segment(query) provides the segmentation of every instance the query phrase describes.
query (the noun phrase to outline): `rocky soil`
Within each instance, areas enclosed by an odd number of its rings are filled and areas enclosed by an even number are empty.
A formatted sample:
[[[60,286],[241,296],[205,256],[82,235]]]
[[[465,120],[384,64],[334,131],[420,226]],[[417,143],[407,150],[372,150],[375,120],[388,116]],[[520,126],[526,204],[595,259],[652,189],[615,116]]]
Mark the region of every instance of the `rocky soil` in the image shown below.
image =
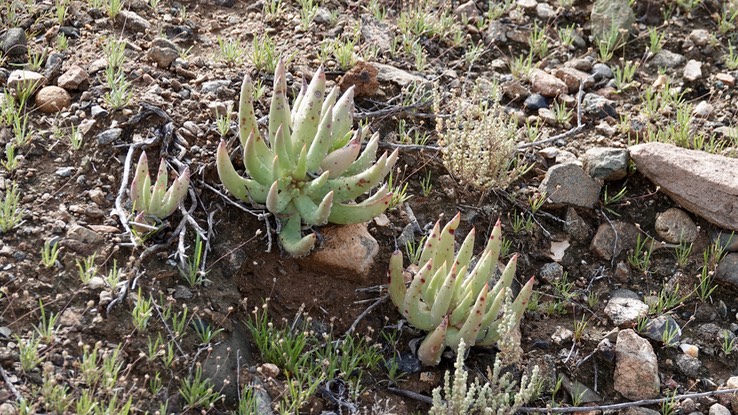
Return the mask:
[[[428,413],[429,398],[455,360],[450,349],[437,368],[422,367],[413,353],[422,332],[403,324],[393,305],[383,297],[389,254],[421,239],[439,217],[462,212],[461,234],[490,231],[498,217],[503,221],[507,257],[519,252],[518,278],[536,276],[535,293],[521,324],[522,363],[508,367],[516,376],[538,364],[545,378],[529,408],[632,404],[592,411],[728,414],[738,412],[738,395],[718,391],[738,387],[738,202],[738,133],[733,126],[736,112],[738,5],[730,1],[602,1],[526,0],[487,2],[322,1],[306,18],[304,2],[210,0],[205,2],[126,0],[114,18],[109,3],[7,1],[0,5],[0,86],[1,202],[18,192],[20,220],[0,235],[0,413],[83,413],[72,404],[55,408],[62,394],[77,402],[90,390],[103,402],[132,400],[136,412],[188,413],[236,413],[243,386],[258,385],[259,414],[278,413],[294,376],[260,355],[248,324],[267,298],[273,327],[294,326],[326,338],[358,335],[380,351],[382,362],[362,369],[361,388],[352,394],[331,389],[355,373],[324,380],[299,413]],[[401,156],[392,177],[394,193],[410,196],[367,225],[320,228],[321,247],[305,258],[289,258],[276,243],[277,220],[259,207],[234,203],[222,188],[215,167],[215,151],[222,137],[236,149],[238,92],[245,73],[264,86],[256,105],[257,117],[267,118],[276,56],[287,59],[290,96],[322,64],[332,85],[357,88],[355,120],[382,134],[382,149],[400,148]],[[484,120],[462,119],[459,105],[486,101],[513,131],[506,155],[528,170],[500,186],[479,183],[485,172],[450,168],[446,124],[463,131]],[[120,217],[132,211],[126,189],[141,150],[181,173],[187,165],[192,173],[190,191],[180,209],[142,242],[126,232]],[[120,362],[120,377],[110,385],[90,381],[84,364],[91,349]],[[187,402],[181,385],[201,370],[220,398],[211,406]],[[205,242],[200,284],[188,284],[184,276],[199,234]],[[482,373],[494,360],[495,348],[472,348],[465,365]],[[487,142],[471,160],[490,157],[502,129],[488,128],[467,137]],[[26,93],[25,127],[4,117]],[[147,299],[153,303],[147,325],[137,327],[136,316]],[[41,255],[45,245],[59,247],[59,257],[45,266]],[[170,312],[187,316],[183,334],[173,332]],[[118,103],[113,82],[128,83]],[[203,341],[202,328],[223,329]],[[52,314],[57,319],[51,330],[42,330]],[[122,45],[119,64],[110,45]],[[29,349],[40,358],[27,367]],[[103,357],[92,365],[104,371]]]

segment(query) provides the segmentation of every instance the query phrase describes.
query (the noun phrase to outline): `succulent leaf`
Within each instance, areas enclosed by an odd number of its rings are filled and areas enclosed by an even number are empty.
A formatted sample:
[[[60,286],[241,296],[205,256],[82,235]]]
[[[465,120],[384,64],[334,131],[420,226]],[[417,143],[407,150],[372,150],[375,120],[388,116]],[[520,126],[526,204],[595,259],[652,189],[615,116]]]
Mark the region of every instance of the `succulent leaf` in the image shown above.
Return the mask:
[[[294,122],[292,135],[293,145],[299,148],[306,144],[310,146],[316,134],[320,118],[320,113],[324,97],[326,78],[322,66],[314,75],[302,100],[296,114],[296,118]]]
[[[347,224],[365,222],[370,220],[385,211],[388,207],[392,197],[392,193],[389,193],[385,185],[377,191],[374,195],[360,203],[354,204],[334,203],[331,213],[329,217],[329,222],[339,224]]]
[[[397,250],[390,256],[389,273],[389,291],[390,297],[395,306],[402,310],[405,295],[407,290],[403,275],[403,257],[401,251]]]
[[[440,362],[444,349],[445,351],[448,323],[448,318],[444,317],[441,322],[421,343],[418,349],[418,358],[425,366],[436,366]]]
[[[299,215],[293,215],[288,218],[279,235],[280,242],[285,251],[291,255],[297,257],[303,256],[310,252],[313,248],[317,239],[316,235],[312,233],[304,237],[301,236],[301,221]]]
[[[241,177],[236,171],[232,163],[228,154],[225,142],[221,141],[217,149],[216,162],[217,170],[223,184],[228,191],[241,200],[252,200],[258,203],[265,203],[268,191],[268,188],[251,179]]]

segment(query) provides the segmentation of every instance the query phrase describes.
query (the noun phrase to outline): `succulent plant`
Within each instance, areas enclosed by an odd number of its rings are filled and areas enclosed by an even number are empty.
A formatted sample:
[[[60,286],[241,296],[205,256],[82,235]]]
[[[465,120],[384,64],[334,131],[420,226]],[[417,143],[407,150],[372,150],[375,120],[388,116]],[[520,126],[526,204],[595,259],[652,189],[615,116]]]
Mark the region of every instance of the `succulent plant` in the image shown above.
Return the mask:
[[[287,100],[286,70],[281,60],[275,70],[274,89],[270,108],[267,140],[259,132],[252,102],[253,84],[248,74],[243,80],[239,108],[239,131],[245,169],[248,177],[242,177],[236,171],[229,157],[225,142],[221,141],[217,153],[217,168],[220,179],[229,192],[243,201],[262,204],[282,221],[279,237],[282,247],[290,254],[296,256],[306,255],[314,246],[317,238],[314,232],[302,237],[302,225],[345,224],[364,222],[380,214],[388,207],[391,197],[386,185],[359,203],[352,203],[355,199],[380,184],[398,159],[397,150],[390,155],[386,152],[375,162],[379,141],[379,134],[372,135],[362,152],[362,142],[369,132],[368,127],[352,131],[353,117],[353,87],[348,89],[339,99],[339,90],[336,86],[325,96],[326,77],[322,67],[316,71],[309,85],[304,82],[291,110]]]
[[[130,196],[133,203],[134,212],[138,212],[134,222],[141,224],[150,224],[153,219],[160,220],[166,218],[175,211],[186,194],[189,186],[190,178],[189,167],[185,168],[184,172],[174,180],[173,184],[167,189],[168,181],[168,175],[166,163],[161,160],[156,181],[152,188],[146,153],[142,152],[137,165],[135,174],[131,183]]]
[[[472,261],[475,233],[474,229],[469,233],[455,255],[454,248],[454,234],[460,222],[460,215],[458,214],[442,228],[438,221],[425,243],[417,266],[417,270],[408,288],[405,283],[403,268],[403,257],[400,251],[394,252],[390,260],[389,275],[389,293],[393,302],[410,324],[421,330],[430,331],[419,347],[418,356],[423,364],[431,366],[437,365],[446,346],[456,349],[462,339],[469,346],[494,344],[500,338],[503,321],[507,318],[518,325],[532,292],[533,277],[526,283],[512,304],[505,307],[505,301],[516,270],[517,254],[512,257],[498,279],[494,283],[501,246],[501,226],[498,220],[483,251],[473,266]]]

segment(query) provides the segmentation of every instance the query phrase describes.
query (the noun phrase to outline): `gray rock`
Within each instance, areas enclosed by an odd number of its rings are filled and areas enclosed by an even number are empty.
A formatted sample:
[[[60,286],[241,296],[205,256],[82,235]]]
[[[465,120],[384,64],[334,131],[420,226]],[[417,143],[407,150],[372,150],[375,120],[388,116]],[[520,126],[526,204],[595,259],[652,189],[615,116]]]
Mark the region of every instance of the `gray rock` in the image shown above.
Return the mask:
[[[3,54],[7,56],[12,62],[17,63],[25,62],[27,53],[27,41],[26,34],[23,28],[10,28],[5,34],[2,39],[2,48]]]
[[[248,337],[246,328],[234,322],[232,332],[225,336],[224,340],[213,347],[202,364],[202,372],[204,378],[209,378],[213,384],[215,389],[225,396],[225,400],[228,405],[233,405],[238,403],[238,389],[239,387],[236,376],[240,369],[237,359],[237,354],[240,359],[241,364],[248,364],[251,360],[251,356]],[[201,324],[208,324],[204,322]]]
[[[376,45],[379,49],[379,51],[385,52],[391,49],[392,42],[391,31],[389,27],[386,23],[376,21],[372,18],[367,18],[362,20],[361,29],[362,36],[367,44],[371,44]]]
[[[548,3],[542,2],[536,5],[536,14],[540,19],[545,20],[543,21],[552,19],[556,17],[556,12]]]
[[[702,364],[700,360],[686,354],[680,354],[676,356],[675,362],[678,368],[683,374],[691,378],[698,378],[701,367],[702,369]]]
[[[599,118],[612,117],[617,119],[618,115],[615,109],[613,101],[594,93],[586,93],[583,98],[582,103],[582,110],[584,114]]]
[[[331,21],[331,14],[329,10],[324,7],[318,7],[314,18],[314,22],[319,24],[328,23]]]
[[[581,167],[576,162],[569,162],[553,166],[547,171],[545,176],[539,187],[539,191],[546,194],[553,205],[568,205],[580,207],[591,208],[598,202],[601,185],[602,184],[588,176]]]
[[[585,73],[589,73],[593,68],[593,64],[592,60],[585,58],[575,58],[565,63],[565,67],[573,68]]]
[[[613,28],[619,31],[618,40],[618,44],[621,44],[627,40],[635,22],[635,16],[629,4],[629,0],[595,0],[590,17],[591,25],[591,31],[596,40],[607,39]]]
[[[605,314],[609,317],[613,324],[619,327],[629,326],[636,322],[638,319],[647,315],[649,308],[645,303],[637,299],[622,297],[616,297],[609,300],[604,310]]]
[[[716,309],[711,304],[707,303],[702,303],[696,308],[694,315],[695,320],[699,322],[710,322],[715,320],[718,315]]]
[[[414,83],[418,83],[424,85],[430,85],[430,82],[421,76],[415,75],[403,70],[390,65],[376,63],[372,63],[378,69],[377,78],[378,82],[390,82],[398,85],[404,87]]]
[[[57,85],[67,90],[75,90],[82,89],[89,85],[90,79],[89,75],[85,69],[78,65],[72,65],[69,69],[58,78]]]
[[[508,40],[506,35],[507,29],[505,24],[499,20],[496,20],[489,23],[489,25],[485,39],[487,43],[494,44],[502,45],[506,44]]]
[[[583,404],[602,401],[602,398],[597,393],[585,385],[577,381],[571,381],[566,375],[562,374],[561,377],[563,387],[571,397],[576,399]]]
[[[517,5],[524,9],[534,9],[537,5],[537,1],[535,0],[517,0]]]
[[[545,97],[543,95],[536,93],[537,94],[532,94],[526,98],[524,102],[524,106],[528,109],[532,111],[536,111],[542,108],[547,108],[548,104]]]
[[[151,23],[147,20],[136,13],[132,11],[123,9],[120,12],[116,18],[116,21],[120,24],[125,26],[125,29],[132,32],[143,33],[151,28]]]
[[[716,280],[730,285],[738,289],[738,253],[731,253],[722,258],[714,274]]]
[[[539,272],[539,277],[546,281],[551,282],[555,281],[562,278],[564,270],[562,265],[556,262],[552,262],[543,265]]]
[[[59,167],[55,172],[56,175],[64,178],[71,177],[74,172],[76,171],[76,167]]]
[[[92,105],[91,110],[90,108],[90,113],[93,118],[94,119],[98,119],[106,117],[108,115],[108,111],[104,108],[99,105]]]
[[[227,80],[215,80],[211,81],[204,82],[201,86],[201,93],[205,94],[212,93],[217,95],[223,90],[229,88],[231,82]]]
[[[610,67],[603,63],[595,63],[592,69],[592,75],[596,80],[613,79],[614,75]]]
[[[544,96],[550,98],[565,94],[568,92],[568,86],[561,80],[552,75],[545,72],[539,69],[535,69],[531,71],[530,79],[532,92],[539,93]]]
[[[698,61],[692,59],[688,61],[684,68],[683,75],[684,80],[688,82],[694,82],[702,78],[703,75],[702,70],[702,62]]]
[[[738,182],[735,178],[735,173],[738,169],[738,159],[682,148],[669,144],[653,142],[634,146],[630,148],[631,157],[634,161],[639,172],[661,187],[662,191],[668,195],[682,207],[722,228],[738,231]]]
[[[731,412],[728,408],[723,405],[719,403],[715,403],[710,407],[709,411],[709,415],[729,415],[732,413]]]
[[[659,68],[674,68],[681,65],[685,63],[685,58],[683,55],[669,51],[670,50],[662,50],[653,57],[651,61],[652,64]]]
[[[474,1],[470,0],[470,1],[461,4],[454,9],[454,16],[460,19],[462,18],[466,18],[471,20],[480,17],[480,13]]]
[[[72,225],[67,233],[67,238],[73,240],[87,244],[93,246],[102,244],[104,242],[104,238],[97,233],[85,227],[78,225]]]
[[[619,412],[620,414],[625,415],[661,415],[661,412],[652,409],[641,407],[629,407]]]
[[[597,147],[587,150],[582,158],[583,168],[585,172],[595,179],[610,180],[618,180],[624,178],[627,174],[627,170],[629,158],[627,150],[616,148]]]
[[[689,38],[695,45],[700,47],[705,46],[712,42],[713,37],[711,33],[704,29],[695,29],[689,34]]]
[[[591,88],[594,84],[595,78],[587,73],[574,68],[566,67],[554,69],[553,74],[567,85],[568,92],[572,94],[578,92],[580,85],[585,89]]]
[[[632,329],[619,331],[615,348],[616,362],[614,377],[614,389],[628,399],[634,400],[655,398],[659,396],[660,386],[657,358],[650,343],[636,334]]]
[[[639,230],[632,224],[627,222],[615,221],[612,226],[608,223],[602,223],[598,228],[590,246],[591,250],[597,255],[605,260],[609,260],[621,254],[625,250],[635,246]]]
[[[120,128],[112,128],[100,133],[97,137],[98,144],[105,145],[110,144],[118,139],[122,134],[123,130]]]
[[[655,229],[657,233],[664,241],[677,244],[682,242],[689,243],[693,242],[697,239],[698,233],[698,228],[689,216],[683,210],[676,208],[671,208],[657,216],[655,223]]]
[[[662,342],[667,337],[666,333],[668,332],[672,343],[680,342],[682,332],[680,327],[676,321],[670,315],[661,315],[648,321],[644,329],[642,334],[646,337],[657,342]]]
[[[157,38],[152,43],[150,47],[147,51],[147,57],[151,60],[157,63],[158,67],[163,68],[167,67],[180,56],[177,50],[177,46],[172,42],[163,38]]]
[[[61,74],[63,62],[66,55],[59,53],[53,53],[49,55],[46,61],[43,74],[49,83],[54,83]]]
[[[589,237],[591,230],[589,226],[578,214],[574,208],[568,207],[566,215],[566,222],[564,226],[565,231],[573,238],[578,241],[584,241]]]

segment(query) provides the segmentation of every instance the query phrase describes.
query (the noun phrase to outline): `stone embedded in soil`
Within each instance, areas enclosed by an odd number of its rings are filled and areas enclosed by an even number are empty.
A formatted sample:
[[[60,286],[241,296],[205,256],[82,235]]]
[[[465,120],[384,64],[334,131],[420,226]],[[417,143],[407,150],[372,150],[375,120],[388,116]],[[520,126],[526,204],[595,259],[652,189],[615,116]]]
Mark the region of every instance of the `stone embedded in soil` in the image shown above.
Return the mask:
[[[104,242],[104,238],[95,232],[83,226],[75,224],[71,226],[67,233],[67,238],[91,245],[99,245]]]
[[[539,277],[548,282],[551,283],[563,277],[564,269],[562,265],[556,262],[552,262],[543,265],[538,273]]]
[[[504,96],[512,101],[517,101],[525,99],[524,105],[529,109],[536,110],[536,109],[546,107],[547,105],[545,98],[538,94],[531,95],[527,88],[518,80],[511,80],[503,83],[500,87]],[[528,105],[529,99],[536,100],[531,102],[536,107],[534,108]],[[535,105],[536,101],[539,105]]]
[[[170,48],[154,45],[148,49],[146,53],[147,58],[156,63],[159,68],[166,68],[179,57],[179,52],[175,49]]]
[[[700,360],[685,354],[678,354],[675,359],[677,367],[681,373],[691,378],[698,378],[700,375],[700,369],[702,368],[702,364]]]
[[[547,3],[541,2],[536,5],[536,14],[540,19],[544,20],[548,20],[552,19],[556,17],[556,11]]]
[[[536,93],[537,94],[532,94],[526,98],[524,102],[524,106],[528,109],[532,111],[536,111],[542,108],[547,108],[548,104],[545,97],[543,95]]]
[[[738,159],[687,149],[664,143],[648,143],[630,147],[631,157],[634,161],[639,172],[661,187],[661,190],[669,196],[682,207],[720,227],[738,231],[738,181],[735,176],[738,171]]]
[[[627,169],[629,158],[627,149],[601,147],[589,148],[582,157],[583,168],[591,177],[607,181],[623,179],[627,174]]]
[[[580,207],[591,208],[598,202],[601,187],[601,183],[593,179],[575,162],[569,162],[552,166],[548,170],[544,178],[539,187],[539,191],[546,194],[551,204],[556,205],[568,205]]]
[[[27,39],[25,31],[23,28],[11,28],[0,38],[2,41],[2,47],[3,55],[7,56],[10,62],[15,63],[19,63],[26,62],[27,46]]]
[[[698,358],[699,350],[697,346],[685,343],[684,343],[680,345],[680,349],[686,354],[694,358]]]
[[[655,229],[660,238],[669,243],[692,243],[697,239],[698,233],[698,228],[686,212],[677,208],[671,208],[657,216],[655,223]]]
[[[569,93],[576,93],[578,90],[581,83],[585,89],[591,88],[594,84],[594,77],[587,73],[578,70],[574,68],[564,67],[554,70],[554,76],[563,81],[567,86]]]
[[[57,86],[46,86],[37,92],[35,100],[36,106],[42,113],[54,113],[70,106],[71,104],[71,97],[66,90]]]
[[[597,63],[593,65],[592,71],[592,75],[597,81],[608,79],[612,79],[614,75],[612,71],[609,66],[603,63]]]
[[[57,81],[57,85],[67,90],[77,90],[82,89],[89,85],[90,79],[89,75],[85,69],[78,65],[72,65],[69,69],[60,76]]]
[[[731,411],[725,406],[719,403],[715,403],[710,407],[709,411],[709,415],[730,415]]]
[[[46,78],[42,75],[36,72],[25,70],[14,70],[9,74],[6,86],[11,89],[15,98],[19,89],[31,88],[35,90],[40,87],[46,82]]]
[[[14,405],[8,402],[7,402],[0,404],[0,415],[17,415],[18,411]]]
[[[578,241],[584,241],[589,237],[591,230],[589,226],[578,214],[574,208],[570,207],[567,210],[565,218],[566,222],[564,226],[565,231],[574,239]]]
[[[204,377],[210,379],[213,384],[215,389],[225,396],[226,404],[233,405],[238,403],[238,392],[239,386],[237,380],[236,375],[240,368],[238,364],[245,365],[251,364],[251,356],[249,344],[249,338],[246,328],[241,326],[240,324],[234,323],[233,328],[229,333],[221,335],[226,338],[212,347],[212,350],[207,353],[207,357],[202,364],[202,372]]]
[[[151,28],[151,23],[147,20],[136,13],[132,11],[124,9],[120,11],[116,18],[116,22],[119,24],[124,25],[125,29],[130,32],[136,32],[141,33],[145,32]]]
[[[703,75],[702,70],[702,62],[698,61],[692,59],[688,61],[684,68],[683,75],[684,80],[688,82],[694,82],[702,78]]]
[[[619,32],[617,44],[621,44],[627,40],[635,22],[635,14],[631,8],[628,0],[596,0],[593,5],[590,17],[591,31],[595,39],[602,40],[607,39],[613,28]]]
[[[617,118],[618,115],[613,101],[595,93],[585,93],[582,102],[582,111],[585,115],[589,115],[598,118],[603,118],[610,117]]]
[[[723,83],[728,86],[734,86],[735,84],[735,77],[729,74],[724,73],[720,73],[715,75],[716,80],[717,80]]]
[[[605,260],[609,260],[619,255],[623,250],[628,249],[634,246],[637,240],[638,230],[633,224],[626,222],[616,221],[611,224],[609,223],[602,223],[598,228],[590,246],[591,250],[597,255]]]
[[[641,407],[630,407],[618,412],[623,415],[661,415],[661,412],[652,409]]]
[[[646,337],[657,342],[662,342],[667,331],[673,334],[676,333],[672,339],[672,342],[678,342],[681,338],[681,328],[674,318],[668,315],[661,315],[648,321],[642,334]]]
[[[660,388],[660,383],[657,358],[650,343],[636,334],[632,329],[619,331],[615,347],[616,363],[614,377],[614,389],[628,399],[635,400],[655,398],[659,396]]]
[[[619,327],[628,326],[637,321],[638,319],[647,315],[649,307],[644,303],[637,299],[622,297],[616,297],[609,300],[604,310],[605,314],[609,317],[613,324]]]
[[[535,0],[517,0],[517,5],[524,9],[534,9],[537,5],[537,1]]]
[[[552,98],[567,93],[568,88],[565,82],[539,69],[534,69],[530,76],[531,88],[533,92],[539,93],[545,97]]]
[[[417,83],[420,85],[429,85],[429,81],[421,76],[415,75],[403,70],[390,65],[376,63],[372,63],[378,69],[377,78],[379,82],[390,82],[398,85],[402,87],[405,87],[413,83]]]
[[[112,128],[98,134],[97,138],[98,144],[103,145],[110,144],[119,138],[122,134],[123,130],[120,128]]]
[[[702,29],[694,29],[689,35],[689,39],[697,46],[705,46],[713,40],[713,36],[708,30]]]
[[[584,73],[588,73],[592,70],[593,64],[592,60],[585,58],[576,58],[566,62],[564,66],[567,67],[573,68]]]
[[[730,253],[721,260],[715,272],[714,276],[717,281],[730,285],[737,289],[738,289],[738,253]]]
[[[598,402],[602,400],[601,396],[585,385],[575,380],[572,382],[564,373],[560,377],[563,387],[570,396],[574,397],[583,404],[594,402]]]
[[[669,51],[670,50],[663,49],[652,58],[650,63],[658,68],[674,68],[681,65],[685,62],[685,58],[683,55]]]
[[[335,275],[341,279],[357,281],[363,281],[373,264],[379,249],[378,243],[368,231],[365,223],[337,226],[327,226],[321,229],[324,240],[324,245],[300,261],[313,266],[328,275]]]

